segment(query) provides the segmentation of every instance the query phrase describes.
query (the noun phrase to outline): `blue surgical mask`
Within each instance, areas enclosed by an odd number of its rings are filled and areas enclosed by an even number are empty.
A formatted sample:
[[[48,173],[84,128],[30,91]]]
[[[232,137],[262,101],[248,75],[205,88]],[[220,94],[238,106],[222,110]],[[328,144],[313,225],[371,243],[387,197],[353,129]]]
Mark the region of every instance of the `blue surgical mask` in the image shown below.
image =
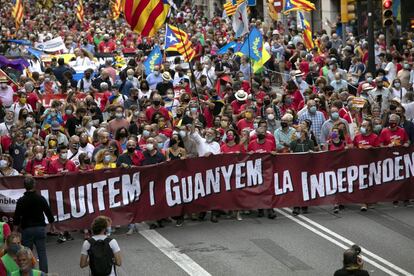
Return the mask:
[[[315,114],[317,110],[316,106],[311,106],[313,107],[310,107],[309,111],[311,112],[309,113]]]
[[[333,112],[331,115],[332,120],[337,120],[339,117],[339,113],[337,112]]]
[[[32,131],[28,131],[27,133],[26,131],[26,138],[31,138],[33,136],[33,132]]]
[[[163,149],[164,143],[160,142],[159,144],[158,142],[158,147],[159,149]]]
[[[111,156],[107,155],[105,156],[104,157],[103,161],[107,163],[109,163],[111,160]]]

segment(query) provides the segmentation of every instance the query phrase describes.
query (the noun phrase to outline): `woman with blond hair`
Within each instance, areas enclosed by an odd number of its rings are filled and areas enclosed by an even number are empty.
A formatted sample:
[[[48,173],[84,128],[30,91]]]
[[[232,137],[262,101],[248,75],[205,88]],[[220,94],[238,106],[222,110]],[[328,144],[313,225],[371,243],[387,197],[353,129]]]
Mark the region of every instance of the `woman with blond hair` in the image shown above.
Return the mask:
[[[96,170],[105,169],[116,168],[116,160],[113,160],[113,158],[111,152],[107,149],[101,149],[96,155],[96,164],[94,169]]]

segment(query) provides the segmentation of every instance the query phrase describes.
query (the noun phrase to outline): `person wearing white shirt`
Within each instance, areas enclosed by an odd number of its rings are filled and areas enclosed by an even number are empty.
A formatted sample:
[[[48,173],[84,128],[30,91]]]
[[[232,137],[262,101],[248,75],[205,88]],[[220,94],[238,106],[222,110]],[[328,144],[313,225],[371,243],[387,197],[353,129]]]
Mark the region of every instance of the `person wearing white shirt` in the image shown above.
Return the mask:
[[[92,158],[93,152],[95,148],[92,144],[89,143],[89,137],[93,137],[92,136],[88,136],[88,134],[84,133],[83,132],[80,136],[79,148],[79,152],[83,153],[81,152],[87,153],[89,158]]]
[[[207,87],[212,88],[214,87],[217,77],[215,72],[215,68],[211,65],[211,61],[210,60],[206,60],[204,63],[204,67],[202,73],[204,75],[207,77]]]
[[[18,119],[19,114],[21,109],[27,109],[29,113],[34,111],[33,110],[31,106],[32,105],[27,104],[27,96],[25,92],[20,92],[19,95],[19,100],[15,103],[10,106],[10,109],[13,113],[14,111],[14,120],[17,121]]]
[[[387,63],[387,64],[385,68],[384,69],[386,73],[386,77],[387,79],[390,83],[394,81],[395,78],[397,73],[395,64],[393,62],[393,57],[389,54],[388,56],[388,53],[386,57]]]
[[[110,218],[103,216],[99,216],[94,219],[92,226],[92,232],[93,236],[89,240],[85,240],[82,247],[80,261],[80,267],[83,268],[89,266],[89,259],[88,261],[89,256],[88,252],[91,247],[91,242],[102,241],[108,242],[109,246],[112,250],[113,254],[113,264],[111,273],[107,276],[116,276],[115,270],[115,266],[121,266],[122,262],[121,255],[121,251],[118,242],[114,239],[107,237],[111,233],[107,233],[107,229],[111,227],[111,223]]]
[[[79,91],[84,92],[89,92],[92,85],[92,70],[90,69],[86,69],[84,73],[84,77],[80,80],[78,82],[77,87]]]
[[[214,140],[216,136],[216,132],[213,128],[208,128],[206,131],[205,138],[201,137],[199,133],[197,133],[199,132],[194,130],[194,122],[192,131],[191,136],[194,140],[196,142],[197,148],[198,156],[202,157],[203,156],[207,156],[220,154],[221,150],[220,149],[220,144],[215,141]]]
[[[0,136],[8,135],[12,126],[13,126],[14,122],[14,114],[12,111],[8,110],[6,110],[5,118],[3,123],[0,123]]]
[[[392,96],[392,98],[396,98],[400,100],[400,102],[403,102],[405,96],[407,92],[407,90],[401,85],[401,81],[397,78],[398,79],[394,79],[390,88]]]
[[[10,107],[13,103],[13,94],[14,92],[11,86],[8,85],[8,81],[6,77],[0,77],[0,99],[4,107]]]

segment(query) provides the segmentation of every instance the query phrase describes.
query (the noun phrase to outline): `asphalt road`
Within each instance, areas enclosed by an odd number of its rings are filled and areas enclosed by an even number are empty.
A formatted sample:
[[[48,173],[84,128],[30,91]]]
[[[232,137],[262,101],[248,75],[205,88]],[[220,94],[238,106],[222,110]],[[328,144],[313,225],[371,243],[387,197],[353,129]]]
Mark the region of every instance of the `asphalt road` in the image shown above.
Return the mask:
[[[414,208],[401,207],[395,208],[389,203],[379,205],[365,213],[361,213],[358,206],[348,206],[337,215],[333,214],[331,206],[310,208],[309,214],[292,218],[288,209],[277,209],[277,217],[274,221],[266,218],[257,218],[256,214],[244,215],[242,221],[222,217],[218,223],[214,224],[207,220],[203,222],[186,220],[183,226],[178,228],[172,223],[163,228],[155,230],[147,230],[146,224],[140,224],[140,232],[129,236],[125,235],[126,229],[121,227],[113,236],[119,243],[122,251],[123,265],[117,271],[119,275],[332,275],[335,270],[341,267],[343,250],[355,242],[363,247],[363,257],[365,261],[365,268],[373,275],[414,275]],[[80,234],[74,233],[75,240],[58,245],[53,237],[48,239],[49,271],[61,275],[89,275],[87,269],[81,270],[78,265],[80,250],[83,240]]]

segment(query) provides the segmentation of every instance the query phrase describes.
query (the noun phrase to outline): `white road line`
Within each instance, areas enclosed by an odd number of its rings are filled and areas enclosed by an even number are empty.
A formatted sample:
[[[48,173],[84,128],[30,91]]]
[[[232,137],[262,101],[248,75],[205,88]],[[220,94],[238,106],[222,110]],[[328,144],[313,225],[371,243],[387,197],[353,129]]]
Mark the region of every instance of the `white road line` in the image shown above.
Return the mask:
[[[413,276],[413,274],[403,269],[388,261],[374,253],[365,248],[361,246],[362,251],[364,255],[367,255],[386,265],[404,275],[409,275]],[[303,220],[309,223],[336,238],[341,240],[346,243],[350,246],[356,243],[352,241],[351,241],[335,232],[316,222],[304,216],[300,216]],[[283,209],[289,212],[291,211],[288,207]]]
[[[139,224],[136,224],[140,234],[151,243],[156,247],[164,254],[174,262],[188,274],[190,275],[205,276],[211,276],[211,274],[209,273],[187,255],[178,251],[180,250],[177,248],[170,242],[155,230],[149,230],[147,226],[142,223]]]
[[[275,209],[275,210],[289,219],[297,223],[323,238],[344,249],[348,249],[351,245],[356,244],[351,241],[334,232],[319,224],[303,216],[298,216],[310,223],[308,224],[284,211],[287,211],[291,210],[285,207],[283,211],[279,209]],[[404,270],[380,257],[364,248],[362,248],[363,255],[364,261],[376,267],[389,275],[395,276],[402,275],[412,276],[412,274]],[[367,256],[368,255],[374,258],[393,269],[400,273],[396,273],[388,268],[380,264]],[[328,233],[340,240],[346,243],[346,244],[340,242],[325,234]],[[310,224],[314,225],[327,233],[324,233],[315,228],[309,224]]]

